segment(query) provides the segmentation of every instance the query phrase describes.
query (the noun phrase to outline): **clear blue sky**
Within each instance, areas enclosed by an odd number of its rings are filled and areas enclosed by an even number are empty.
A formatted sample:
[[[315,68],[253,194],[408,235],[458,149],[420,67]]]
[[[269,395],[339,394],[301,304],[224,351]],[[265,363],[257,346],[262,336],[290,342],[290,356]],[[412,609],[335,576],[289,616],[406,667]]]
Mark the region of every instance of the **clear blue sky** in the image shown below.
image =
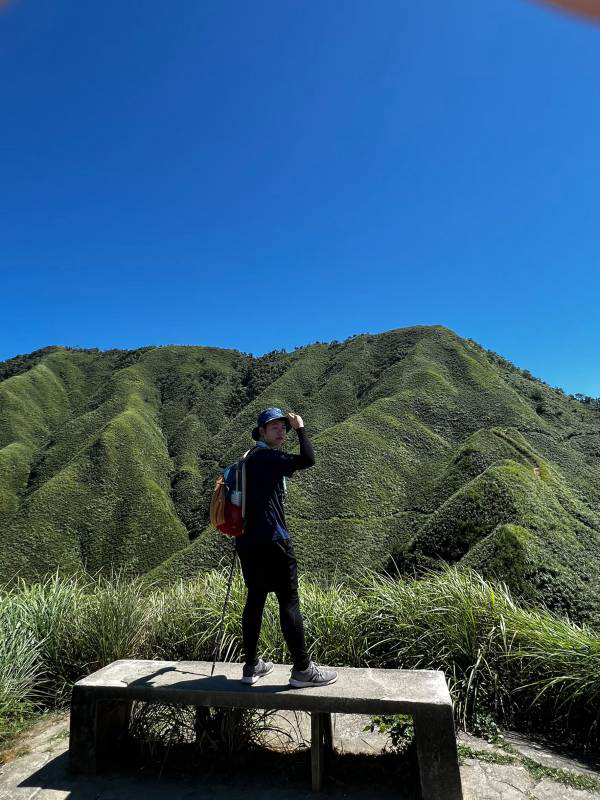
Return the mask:
[[[599,325],[600,27],[523,0],[445,0],[439,3],[274,0],[270,2],[107,0],[101,3],[15,0],[0,4],[0,261],[2,296],[0,360],[52,344],[105,349],[179,343],[228,347],[259,355],[267,351],[412,325],[444,324],[569,392],[600,396]]]

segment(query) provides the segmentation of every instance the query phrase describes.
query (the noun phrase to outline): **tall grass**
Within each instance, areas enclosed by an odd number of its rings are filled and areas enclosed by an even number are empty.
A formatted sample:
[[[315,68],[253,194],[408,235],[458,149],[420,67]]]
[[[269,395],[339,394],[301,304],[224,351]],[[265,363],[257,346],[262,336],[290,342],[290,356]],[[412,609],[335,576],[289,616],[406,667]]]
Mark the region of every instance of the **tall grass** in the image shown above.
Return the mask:
[[[39,656],[39,643],[35,640],[18,608],[0,595],[0,743],[10,731],[10,725],[21,718],[31,709],[33,700],[36,694],[36,684],[41,672],[41,662]]]
[[[457,721],[465,728],[483,708],[500,718],[510,717],[511,673],[508,660],[511,649],[511,634],[506,625],[506,611],[515,608],[507,589],[494,587],[474,573],[465,573],[452,569],[440,574],[435,574],[422,581],[397,581],[385,576],[372,575],[367,592],[366,613],[362,623],[367,633],[369,661],[384,667],[418,669],[430,668],[444,670],[454,700]]]
[[[598,744],[598,715],[600,688],[600,634],[544,610],[523,607],[514,602],[505,586],[488,582],[473,572],[451,568],[424,578],[400,580],[368,570],[346,581],[335,575],[327,583],[318,585],[300,576],[300,596],[309,650],[315,661],[329,665],[444,670],[454,702],[457,725],[472,729],[486,714],[500,723],[544,731],[563,741],[568,735],[584,748]],[[66,705],[73,681],[111,661],[123,657],[174,660],[213,660],[229,574],[226,566],[165,587],[127,579],[117,574],[110,579],[51,576],[41,583],[0,591],[0,719],[8,720],[25,704]],[[242,656],[241,619],[246,590],[239,572],[234,577],[224,623],[219,660],[239,661]],[[276,598],[270,594],[265,607],[261,636],[262,656],[280,662],[290,660],[281,632]]]

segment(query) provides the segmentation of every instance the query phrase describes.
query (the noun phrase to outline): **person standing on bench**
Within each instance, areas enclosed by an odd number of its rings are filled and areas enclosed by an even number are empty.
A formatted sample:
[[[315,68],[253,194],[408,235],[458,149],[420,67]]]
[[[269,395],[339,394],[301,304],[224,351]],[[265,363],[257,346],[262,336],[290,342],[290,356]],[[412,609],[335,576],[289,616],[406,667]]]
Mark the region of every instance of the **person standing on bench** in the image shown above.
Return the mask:
[[[246,461],[246,526],[243,534],[237,537],[235,544],[247,590],[247,596],[242,618],[244,658],[242,682],[251,684],[273,671],[273,663],[256,657],[264,606],[269,592],[275,592],[279,605],[281,629],[293,661],[289,684],[295,688],[327,685],[337,680],[337,672],[320,670],[311,660],[306,649],[303,621],[299,606],[297,563],[290,535],[286,526],[283,503],[287,491],[286,478],[290,478],[296,470],[309,468],[315,464],[313,448],[300,416],[291,412],[286,414],[281,409],[271,407],[261,412],[251,436],[257,443],[256,448]],[[300,446],[300,455],[295,455],[280,451],[290,428],[297,430]]]

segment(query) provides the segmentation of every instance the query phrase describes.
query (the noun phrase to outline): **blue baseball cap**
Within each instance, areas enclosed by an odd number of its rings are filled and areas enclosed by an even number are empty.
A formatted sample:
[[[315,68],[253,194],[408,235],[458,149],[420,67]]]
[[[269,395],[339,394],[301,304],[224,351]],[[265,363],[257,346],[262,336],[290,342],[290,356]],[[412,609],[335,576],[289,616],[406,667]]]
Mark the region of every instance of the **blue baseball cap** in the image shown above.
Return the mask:
[[[284,419],[287,431],[289,431],[292,427],[283,411],[279,408],[274,407],[270,407],[261,412],[257,419],[257,425],[252,432],[252,438],[256,441],[260,440],[260,436],[258,428],[261,426],[265,426],[269,422],[276,419]]]

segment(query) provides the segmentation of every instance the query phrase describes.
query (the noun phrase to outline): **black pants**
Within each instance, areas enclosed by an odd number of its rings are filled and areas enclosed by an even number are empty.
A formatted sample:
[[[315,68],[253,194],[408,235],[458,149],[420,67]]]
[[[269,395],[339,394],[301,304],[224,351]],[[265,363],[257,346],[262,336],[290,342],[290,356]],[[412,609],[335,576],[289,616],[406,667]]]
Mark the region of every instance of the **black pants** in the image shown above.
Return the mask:
[[[248,591],[242,618],[243,645],[246,665],[258,663],[256,654],[264,607],[268,593],[275,592],[279,605],[281,630],[291,655],[294,667],[299,670],[305,670],[311,661],[306,649],[303,621],[299,606],[297,571],[297,563],[291,540],[276,540],[263,545],[238,550],[244,581]]]

